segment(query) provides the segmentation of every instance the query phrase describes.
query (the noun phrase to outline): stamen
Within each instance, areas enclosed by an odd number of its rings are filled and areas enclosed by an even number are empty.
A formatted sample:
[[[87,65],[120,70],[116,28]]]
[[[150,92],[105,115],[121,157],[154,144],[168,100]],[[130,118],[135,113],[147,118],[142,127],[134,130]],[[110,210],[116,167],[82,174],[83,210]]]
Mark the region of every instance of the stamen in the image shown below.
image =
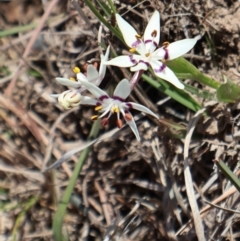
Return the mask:
[[[129,49],[129,52],[134,53],[136,50],[136,48],[133,48]]]
[[[91,117],[91,120],[97,120],[99,118],[97,117],[99,116],[95,115]]]
[[[117,113],[119,113],[119,109],[118,106],[113,106],[112,108],[112,112]]]
[[[106,118],[102,118],[101,123],[102,127],[106,126],[108,123],[108,118],[104,117]]]
[[[152,37],[156,37],[157,35],[157,31],[155,29],[151,34]]]
[[[127,121],[131,121],[132,120],[132,116],[128,113],[125,113],[125,118]]]
[[[79,69],[76,65],[73,69],[73,71],[76,75],[77,74],[81,72],[80,69],[80,67]]]
[[[141,39],[141,35],[138,34],[134,36],[138,39]]]
[[[122,128],[123,124],[121,120],[119,119],[118,118],[116,124],[119,129]]]
[[[70,80],[75,82],[77,80],[73,77],[68,78],[70,79]]]
[[[95,107],[95,111],[100,111],[102,108],[102,106],[100,105]]]
[[[150,55],[150,53],[145,54],[146,57],[149,57]]]
[[[165,42],[161,45],[163,45],[163,48],[167,48],[168,47],[170,43],[166,41],[167,42]]]

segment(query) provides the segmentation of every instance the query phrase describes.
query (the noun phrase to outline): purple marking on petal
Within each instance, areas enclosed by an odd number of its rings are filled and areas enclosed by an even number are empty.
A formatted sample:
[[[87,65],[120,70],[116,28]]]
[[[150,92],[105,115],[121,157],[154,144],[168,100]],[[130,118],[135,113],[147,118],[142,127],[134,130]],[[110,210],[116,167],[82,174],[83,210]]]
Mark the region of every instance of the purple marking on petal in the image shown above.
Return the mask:
[[[135,48],[142,42],[138,39],[134,42],[133,41],[132,47]]]
[[[166,61],[169,57],[169,53],[167,48],[163,48],[164,52],[165,51],[164,58]]]
[[[133,55],[129,55],[130,60],[133,64],[137,64],[137,62],[133,57]]]
[[[132,107],[132,105],[130,103],[126,102],[125,104],[127,105],[130,110]],[[125,113],[127,113],[129,112],[125,110]]]
[[[146,41],[145,39],[144,44],[151,43],[152,42],[155,46],[156,47],[159,45],[154,41],[150,39],[147,40]]]
[[[140,60],[139,63],[145,63],[143,64],[147,65],[148,68],[150,65],[149,63],[142,60]]]
[[[161,73],[166,67],[166,65],[162,64],[162,67],[161,65],[159,69],[154,69],[154,72],[159,73]]]
[[[125,102],[125,99],[122,98],[118,96],[113,96],[113,99],[116,100],[123,102]]]
[[[100,95],[99,99],[101,102],[105,99],[109,99],[109,96],[105,95],[101,96]]]

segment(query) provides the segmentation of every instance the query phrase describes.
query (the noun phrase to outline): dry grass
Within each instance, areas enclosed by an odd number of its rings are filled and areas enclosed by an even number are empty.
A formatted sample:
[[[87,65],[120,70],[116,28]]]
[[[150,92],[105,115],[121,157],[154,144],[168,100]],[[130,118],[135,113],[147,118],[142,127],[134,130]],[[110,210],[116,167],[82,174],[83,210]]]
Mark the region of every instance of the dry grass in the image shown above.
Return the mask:
[[[201,118],[197,123],[193,123],[196,130],[189,142],[183,137],[195,114],[171,99],[157,105],[156,103],[165,99],[165,95],[158,92],[145,83],[141,83],[138,90],[132,97],[158,111],[162,120],[158,125],[146,117],[139,117],[138,125],[142,141],[138,143],[131,131],[127,127],[94,146],[80,174],[65,217],[63,231],[68,234],[70,240],[115,240],[196,240],[195,230],[184,178],[184,156],[188,164],[188,169],[194,194],[192,201],[196,201],[207,240],[239,240],[239,194],[213,164],[213,160],[221,158],[239,177],[238,163],[239,159],[239,104],[230,105],[211,103],[207,108],[208,118]],[[66,88],[56,83],[54,78],[58,76],[68,77],[72,75],[71,68],[76,65],[83,68],[87,60],[99,61],[98,41],[92,30],[99,28],[99,23],[87,7],[80,3],[85,16],[90,20],[92,26],[86,25],[75,9],[66,1],[51,1],[48,5],[36,0],[31,3],[22,1],[17,3],[0,2],[0,29],[8,29],[35,21],[39,22],[37,28],[0,38],[0,82],[1,86],[0,107],[0,240],[53,240],[51,228],[53,216],[77,161],[77,155],[54,171],[43,174],[42,169],[62,156],[65,152],[81,145],[87,139],[92,123],[90,117],[92,113],[91,108],[78,108],[65,112],[49,94],[60,93]],[[146,1],[134,8],[138,1],[124,1],[116,5],[121,13],[129,11],[124,17],[132,21],[134,26],[141,34],[147,22],[147,17],[155,8],[161,12],[161,42],[180,39],[197,35],[201,27],[206,32],[205,36],[187,56],[200,70],[222,81],[224,73],[238,84],[240,75],[239,68],[239,32],[234,23],[239,17],[239,1],[223,0],[198,2],[194,0],[168,3],[168,1]],[[109,71],[101,87],[106,88],[110,79],[116,82],[129,72],[121,72],[114,68]],[[123,49],[105,28],[103,38],[111,43],[119,54]],[[182,131],[176,131],[163,123],[176,122],[182,127]],[[107,133],[114,128],[114,122],[100,132]],[[189,81],[191,84],[203,89],[198,83]],[[52,18],[51,22],[44,25],[45,20]]]

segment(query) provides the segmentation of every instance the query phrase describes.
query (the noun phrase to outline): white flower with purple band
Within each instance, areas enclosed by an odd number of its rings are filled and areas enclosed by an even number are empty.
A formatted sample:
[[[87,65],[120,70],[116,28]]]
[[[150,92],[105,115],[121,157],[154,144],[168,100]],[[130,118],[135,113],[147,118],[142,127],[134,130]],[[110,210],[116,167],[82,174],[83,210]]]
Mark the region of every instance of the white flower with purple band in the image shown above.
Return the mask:
[[[138,141],[140,141],[140,138],[136,124],[133,117],[130,112],[131,108],[151,115],[157,118],[159,117],[146,107],[142,105],[132,102],[126,102],[125,100],[130,94],[131,90],[129,81],[127,79],[123,79],[116,87],[112,98],[104,91],[99,88],[95,85],[87,81],[81,81],[82,85],[91,93],[93,94],[96,99],[93,99],[89,97],[81,100],[80,104],[89,105],[96,105],[95,110],[99,112],[99,115],[92,116],[92,121],[102,117],[102,124],[103,126],[107,124],[109,119],[112,114],[117,114],[117,125],[120,129],[123,126],[122,121],[120,118],[120,114],[121,114],[134,133]]]
[[[99,69],[99,73],[93,65],[88,65],[86,73],[86,77],[83,73],[81,73],[79,68],[74,66],[73,71],[76,75],[76,82],[74,78],[67,79],[69,78],[67,78],[57,77],[56,80],[61,84],[75,89],[67,90],[60,94],[55,94],[51,96],[57,98],[60,105],[67,109],[77,106],[80,104],[80,100],[84,97],[80,94],[87,89],[81,84],[80,80],[83,80],[88,81],[98,86],[101,82],[105,76],[106,70],[106,65],[104,64],[108,59],[109,54],[110,50],[110,46],[108,46],[105,55],[101,55],[101,61]]]
[[[124,39],[126,43],[130,48],[131,55],[121,56],[115,58],[111,60],[106,62],[105,64],[110,65],[121,67],[131,67],[131,71],[147,70],[151,66],[156,76],[168,81],[180,89],[184,89],[184,86],[178,79],[171,69],[170,69],[165,65],[165,61],[172,60],[183,55],[192,49],[200,37],[198,36],[194,38],[177,41],[173,43],[164,42],[162,47],[156,49],[158,46],[160,38],[160,15],[158,11],[155,11],[150,20],[145,30],[143,40],[133,27],[118,14],[116,14],[116,19],[118,26],[122,33]],[[137,52],[140,54],[133,54]]]

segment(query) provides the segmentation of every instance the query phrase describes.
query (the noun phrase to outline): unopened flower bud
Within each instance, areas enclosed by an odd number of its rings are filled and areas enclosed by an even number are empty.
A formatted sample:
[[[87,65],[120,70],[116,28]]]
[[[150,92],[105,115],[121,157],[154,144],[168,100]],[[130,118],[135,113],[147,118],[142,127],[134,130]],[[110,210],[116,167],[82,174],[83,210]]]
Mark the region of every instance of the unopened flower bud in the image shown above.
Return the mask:
[[[59,94],[58,100],[59,104],[65,108],[66,109],[70,109],[79,105],[82,98],[81,94],[77,92],[70,90],[66,90],[68,91],[64,91],[60,96]]]

